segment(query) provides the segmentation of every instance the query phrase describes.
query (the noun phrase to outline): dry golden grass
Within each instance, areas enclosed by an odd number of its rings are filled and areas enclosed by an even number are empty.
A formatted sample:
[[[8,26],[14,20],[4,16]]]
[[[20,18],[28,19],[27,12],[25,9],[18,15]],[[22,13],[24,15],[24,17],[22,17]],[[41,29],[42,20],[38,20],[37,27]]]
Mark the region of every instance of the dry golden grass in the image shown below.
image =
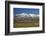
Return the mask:
[[[15,22],[14,27],[14,28],[18,28],[27,27],[39,27],[39,21],[33,21],[29,22]]]

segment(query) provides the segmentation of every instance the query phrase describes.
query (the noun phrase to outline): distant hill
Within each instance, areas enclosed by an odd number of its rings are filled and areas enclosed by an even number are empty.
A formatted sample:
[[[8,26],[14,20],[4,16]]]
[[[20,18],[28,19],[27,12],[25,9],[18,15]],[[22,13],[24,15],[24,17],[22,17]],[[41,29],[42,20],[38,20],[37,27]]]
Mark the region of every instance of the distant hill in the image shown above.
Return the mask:
[[[25,21],[31,22],[29,21],[35,20],[35,21],[39,20],[39,15],[31,14],[22,13],[20,14],[16,14],[16,16],[14,16],[14,21],[22,21],[20,22]]]

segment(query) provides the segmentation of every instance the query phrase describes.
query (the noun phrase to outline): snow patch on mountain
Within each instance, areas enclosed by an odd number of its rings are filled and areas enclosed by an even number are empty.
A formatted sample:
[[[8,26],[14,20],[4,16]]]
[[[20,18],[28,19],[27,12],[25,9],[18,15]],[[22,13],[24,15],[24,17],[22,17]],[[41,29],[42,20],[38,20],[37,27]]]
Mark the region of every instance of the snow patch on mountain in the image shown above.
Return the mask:
[[[33,14],[29,13],[31,14],[23,13],[19,13],[21,14],[16,14],[16,16],[25,17],[25,16],[30,17],[39,17],[39,15]]]

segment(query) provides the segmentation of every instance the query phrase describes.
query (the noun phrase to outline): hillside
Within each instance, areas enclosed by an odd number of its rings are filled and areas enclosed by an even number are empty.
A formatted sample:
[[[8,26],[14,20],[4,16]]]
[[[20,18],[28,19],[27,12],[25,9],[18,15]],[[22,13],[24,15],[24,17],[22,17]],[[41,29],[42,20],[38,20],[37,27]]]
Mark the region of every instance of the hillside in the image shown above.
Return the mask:
[[[25,14],[23,13],[23,14],[17,14],[16,16],[14,16],[14,25],[16,25],[16,27],[22,27],[23,24],[23,27],[30,27],[34,25],[34,26],[38,26],[39,24],[38,24],[39,23],[39,15],[34,15],[34,14]],[[37,22],[37,25],[36,25]],[[25,24],[27,24],[25,25]],[[26,25],[28,25],[26,26]]]

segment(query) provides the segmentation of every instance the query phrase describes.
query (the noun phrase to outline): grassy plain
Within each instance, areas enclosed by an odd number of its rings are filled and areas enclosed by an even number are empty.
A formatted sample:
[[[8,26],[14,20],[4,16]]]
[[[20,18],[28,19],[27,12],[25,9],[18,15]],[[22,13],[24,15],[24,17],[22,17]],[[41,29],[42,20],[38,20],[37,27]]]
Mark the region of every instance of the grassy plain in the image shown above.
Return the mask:
[[[38,27],[39,25],[39,21],[36,21],[34,20],[30,22],[19,22],[21,21],[17,22],[14,22],[14,28],[21,28],[24,27],[22,28],[29,27]]]

